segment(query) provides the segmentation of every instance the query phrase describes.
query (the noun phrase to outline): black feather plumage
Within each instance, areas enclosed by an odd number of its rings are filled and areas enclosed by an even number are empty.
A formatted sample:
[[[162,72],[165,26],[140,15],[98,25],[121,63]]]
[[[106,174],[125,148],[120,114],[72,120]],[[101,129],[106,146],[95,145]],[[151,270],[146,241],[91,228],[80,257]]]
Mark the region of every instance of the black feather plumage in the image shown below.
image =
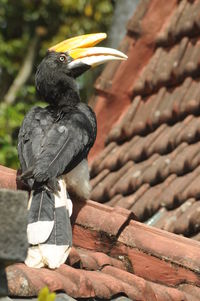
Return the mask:
[[[80,102],[79,94],[75,80],[72,76],[71,72],[67,67],[67,63],[64,64],[60,62],[58,53],[51,52],[46,56],[39,66],[36,75],[36,87],[39,95],[51,104],[45,108],[36,107],[31,109],[25,117],[19,132],[18,143],[18,152],[22,170],[25,175],[27,170],[33,172],[26,178],[31,178],[35,182],[46,182],[50,179],[55,178],[71,170],[86,157],[96,138],[96,118],[94,113],[89,106]]]
[[[20,129],[18,140],[18,152],[23,174],[28,169],[32,169],[32,178],[36,182],[45,183],[50,179],[55,178],[70,171],[86,157],[95,140],[96,134],[96,122],[94,114],[88,106],[82,103],[78,103],[71,111],[66,113],[64,112],[62,117],[56,120],[55,113],[51,106],[44,108],[37,107],[32,109],[26,116]],[[29,178],[31,177],[29,173]]]
[[[66,260],[72,243],[72,239],[70,219],[72,207],[71,201],[66,193],[66,184],[62,176],[70,172],[86,158],[90,149],[94,143],[96,136],[96,118],[94,113],[88,105],[81,103],[78,90],[75,81],[74,76],[88,69],[88,65],[72,74],[67,67],[67,63],[64,64],[59,61],[59,54],[52,52],[47,55],[39,66],[36,75],[36,87],[39,94],[50,105],[44,108],[35,107],[30,110],[25,117],[19,132],[18,141],[18,153],[22,171],[21,178],[26,181],[32,190],[29,205],[29,224],[27,229],[28,237],[30,244],[39,245],[30,247],[26,263],[31,266],[36,267],[40,267],[47,265],[52,268],[57,267]]]

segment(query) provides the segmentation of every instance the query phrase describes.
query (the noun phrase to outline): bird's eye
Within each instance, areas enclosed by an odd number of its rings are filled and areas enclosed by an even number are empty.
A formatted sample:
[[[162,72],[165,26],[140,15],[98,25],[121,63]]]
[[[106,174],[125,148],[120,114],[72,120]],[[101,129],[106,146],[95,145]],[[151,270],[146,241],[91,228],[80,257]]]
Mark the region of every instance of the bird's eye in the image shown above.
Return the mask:
[[[67,59],[65,55],[61,55],[59,58],[60,61],[63,62]]]

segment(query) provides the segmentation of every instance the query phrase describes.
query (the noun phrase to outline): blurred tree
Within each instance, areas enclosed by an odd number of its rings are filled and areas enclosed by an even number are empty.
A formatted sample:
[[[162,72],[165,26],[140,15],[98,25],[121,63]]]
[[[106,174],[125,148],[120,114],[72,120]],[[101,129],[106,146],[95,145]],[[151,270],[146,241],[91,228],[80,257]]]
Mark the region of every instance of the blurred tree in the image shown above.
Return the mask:
[[[111,20],[113,8],[111,0],[36,0],[32,1],[22,0],[17,1],[13,0],[0,0],[0,102],[0,164],[16,168],[18,167],[17,151],[16,148],[18,130],[25,114],[33,104],[40,104],[36,100],[34,82],[34,75],[38,64],[44,56],[48,47],[71,36],[87,33],[98,32],[107,32]],[[79,78],[79,84],[82,89],[84,82],[88,79],[86,75]],[[82,94],[87,97],[86,92]]]
[[[107,46],[115,48],[118,47],[121,41],[126,33],[126,25],[129,19],[133,14],[139,2],[139,0],[122,0],[124,1],[113,0],[115,4],[115,8],[112,20],[112,23],[110,27],[109,32],[107,43]]]

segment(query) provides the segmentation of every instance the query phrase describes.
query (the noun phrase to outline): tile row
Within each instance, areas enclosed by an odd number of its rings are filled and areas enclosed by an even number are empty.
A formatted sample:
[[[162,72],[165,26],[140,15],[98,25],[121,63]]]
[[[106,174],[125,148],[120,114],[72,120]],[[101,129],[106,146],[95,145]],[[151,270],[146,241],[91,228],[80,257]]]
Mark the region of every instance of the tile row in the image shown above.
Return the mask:
[[[148,95],[157,91],[163,86],[168,87],[175,86],[179,84],[188,76],[195,76],[195,77],[199,75],[200,51],[200,40],[191,40],[187,37],[184,37],[179,43],[175,45],[171,48],[158,47],[149,62],[143,70],[140,76],[136,82],[133,91],[133,95]]]
[[[177,148],[180,144],[185,143],[190,144],[194,143],[199,140],[200,134],[200,117],[189,115],[184,120],[177,123],[171,126],[164,124],[160,126],[153,132],[145,136],[136,136],[120,145],[115,142],[109,143],[100,154],[100,155],[95,158],[92,164],[91,169],[92,186],[95,187],[97,183],[103,179],[109,172],[105,170],[114,171],[119,169],[123,166],[129,161],[139,162],[145,160],[153,155],[157,153],[161,155],[167,154],[171,152]]]
[[[111,141],[115,141],[119,143],[123,143],[136,135],[145,135],[156,130],[158,126],[164,123],[173,124],[177,123],[188,115],[192,114],[196,115],[200,113],[200,87],[199,80],[195,81],[189,76],[181,85],[171,90],[164,87],[159,90],[158,93],[152,95],[144,100],[139,96],[134,98],[132,103],[119,123],[113,127],[107,137],[106,144],[110,143]]]
[[[84,205],[80,202],[76,202],[76,206],[75,210],[76,218],[73,225],[73,235],[75,248],[73,248],[68,261],[68,265],[64,264],[59,268],[55,270],[29,268],[23,264],[18,264],[7,267],[6,271],[8,280],[9,296],[28,297],[37,295],[39,290],[46,285],[53,291],[63,291],[73,298],[97,298],[101,300],[110,300],[117,296],[125,296],[133,300],[173,300],[196,301],[199,291],[198,285],[200,284],[198,275],[199,265],[198,259],[199,253],[199,244],[186,239],[142,224],[134,221],[132,217],[132,213],[122,208],[113,208],[88,201]],[[174,255],[173,248],[177,250],[176,255]],[[101,215],[101,219],[97,218]],[[109,219],[109,223],[105,222]]]
[[[98,180],[95,178],[90,182],[93,186],[91,197],[94,201],[104,202],[108,201],[118,194],[124,195],[129,195],[133,193],[144,184],[147,183],[152,186],[159,184],[172,174],[179,176],[183,175],[193,170],[199,166],[200,162],[200,156],[199,152],[200,146],[200,142],[189,145],[186,142],[182,143],[170,153],[165,155],[160,155],[156,152],[146,160],[135,164],[133,161],[124,162],[124,166],[115,171],[106,172],[110,166],[105,166],[105,169],[97,176]]]
[[[155,215],[150,218],[147,222],[148,225],[151,225],[170,232],[183,235],[189,237],[191,237],[199,233],[200,229],[200,202],[197,200],[193,198],[189,198],[188,200],[184,202],[181,206],[175,209],[171,210],[167,210],[163,207],[156,212]]]
[[[136,300],[147,301],[145,300],[158,301],[170,301],[174,300],[179,301],[197,301],[198,299],[193,292],[188,292],[181,289],[174,288],[150,282],[142,278],[110,266],[106,266],[101,269],[101,271],[91,271],[76,269],[66,265],[62,265],[59,269],[52,271],[46,269],[34,270],[36,269],[31,269],[22,264],[7,267],[7,274],[9,281],[10,296],[17,294],[22,297],[30,297],[36,295],[43,286],[48,286],[51,291],[64,291],[69,295],[82,300],[88,300],[88,298],[98,298],[98,300],[116,300],[121,301]],[[119,296],[125,296],[116,298],[117,294]],[[75,300],[70,298],[69,300]]]
[[[189,222],[192,218],[190,215],[189,208],[188,206],[179,207],[191,198],[198,200],[200,196],[200,189],[199,185],[200,177],[200,169],[198,166],[195,170],[179,177],[175,174],[170,175],[165,181],[152,187],[147,183],[140,186],[136,192],[126,196],[119,194],[115,195],[107,204],[113,206],[120,206],[127,209],[132,210],[137,217],[140,221],[146,221],[150,218],[153,225],[159,224],[159,220],[163,219],[163,223],[166,216],[166,222],[168,222],[168,217],[176,215],[180,213],[183,207],[187,211],[186,214]],[[176,232],[174,227],[173,229],[176,233],[180,232],[185,235],[191,235],[199,230],[199,225],[195,221],[199,216],[198,210],[195,214],[197,214],[197,218],[195,216],[192,222],[191,226],[187,229],[183,227],[183,230],[178,230]],[[159,228],[164,227],[161,221]],[[198,201],[194,208],[198,207],[199,205]],[[161,209],[164,207],[164,210]],[[175,210],[177,207],[177,211]],[[193,207],[191,210],[193,211]]]
[[[200,30],[200,23],[199,19],[200,9],[200,4],[199,0],[181,0],[178,4],[177,8],[173,11],[171,16],[163,26],[163,28],[157,37],[156,41],[158,45],[167,46],[177,42],[181,37],[186,36],[195,36],[199,34]]]

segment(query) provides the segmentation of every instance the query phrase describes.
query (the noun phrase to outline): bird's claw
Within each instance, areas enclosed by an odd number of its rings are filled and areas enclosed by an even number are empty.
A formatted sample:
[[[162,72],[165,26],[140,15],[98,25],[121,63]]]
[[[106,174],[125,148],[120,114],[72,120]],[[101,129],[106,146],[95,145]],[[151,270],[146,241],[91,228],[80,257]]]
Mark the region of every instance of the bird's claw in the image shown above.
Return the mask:
[[[57,193],[59,190],[60,192],[60,186],[58,180],[56,178],[52,178],[48,180],[47,185],[47,186],[52,192]]]

